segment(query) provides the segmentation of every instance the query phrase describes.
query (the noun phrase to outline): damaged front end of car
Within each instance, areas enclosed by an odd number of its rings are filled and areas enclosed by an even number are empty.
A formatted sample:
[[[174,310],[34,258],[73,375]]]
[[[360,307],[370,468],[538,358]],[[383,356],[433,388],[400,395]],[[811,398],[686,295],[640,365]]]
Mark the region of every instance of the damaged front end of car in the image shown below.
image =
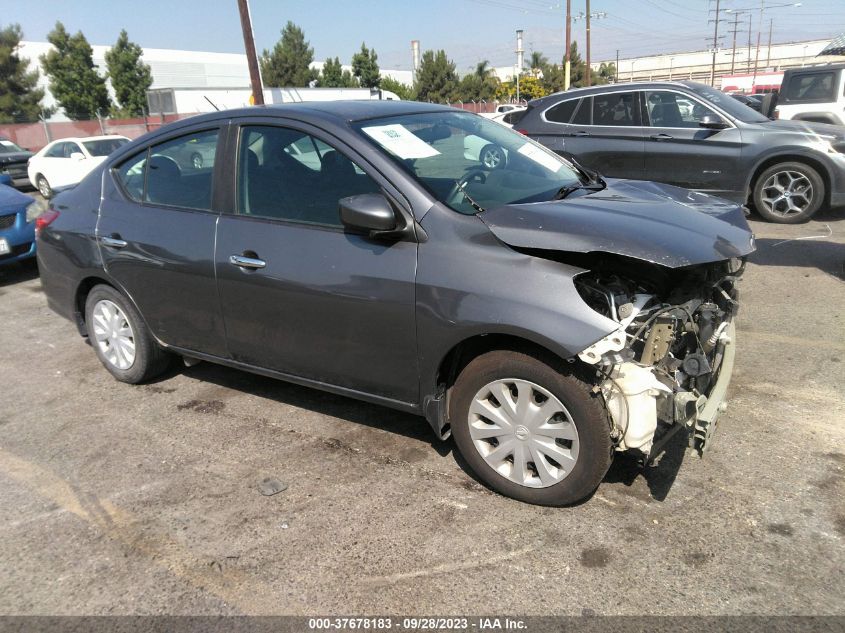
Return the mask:
[[[663,271],[654,264],[631,262],[627,267],[599,266],[576,277],[574,281],[580,295],[593,310],[619,323],[619,328],[579,353],[580,360],[596,368],[598,381],[597,389],[604,398],[612,425],[611,433],[618,451],[635,450],[653,461],[676,431],[688,430],[695,447],[700,453],[706,451],[716,426],[718,416],[726,407],[725,396],[732,372],[735,347],[734,319],[739,309],[737,284],[746,263],[739,258]]]

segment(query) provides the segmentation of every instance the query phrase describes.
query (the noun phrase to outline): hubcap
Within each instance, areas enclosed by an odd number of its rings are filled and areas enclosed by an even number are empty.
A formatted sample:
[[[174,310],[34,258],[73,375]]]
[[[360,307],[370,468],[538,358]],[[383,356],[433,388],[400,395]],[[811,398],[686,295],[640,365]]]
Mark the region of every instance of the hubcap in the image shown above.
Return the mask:
[[[39,191],[43,197],[48,198],[50,190],[47,182],[44,178],[40,178],[38,182],[39,187]]]
[[[495,169],[499,164],[501,160],[500,154],[497,150],[489,149],[484,152],[483,160],[482,161],[485,166],[491,169]]]
[[[92,314],[93,333],[96,343],[104,357],[112,366],[122,370],[128,369],[133,365],[135,358],[135,346],[134,333],[124,313],[114,302],[104,299],[95,304]]]
[[[783,217],[787,217],[800,214],[811,204],[813,197],[813,185],[805,175],[796,171],[782,171],[772,175],[763,183],[761,200],[771,213]]]
[[[572,471],[578,459],[579,445],[578,433],[570,414],[559,400],[547,390],[532,382],[518,379],[502,379],[489,383],[477,392],[470,406],[468,423],[471,438],[476,449],[489,466],[508,479],[522,486],[540,488],[551,486],[565,479]]]

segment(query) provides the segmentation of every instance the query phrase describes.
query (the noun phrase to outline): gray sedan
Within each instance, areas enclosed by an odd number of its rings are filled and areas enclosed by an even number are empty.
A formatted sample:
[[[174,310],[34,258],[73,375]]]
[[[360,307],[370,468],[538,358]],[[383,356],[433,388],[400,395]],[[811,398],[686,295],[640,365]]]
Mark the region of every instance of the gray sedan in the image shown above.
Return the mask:
[[[655,183],[602,179],[513,131],[477,116],[436,105],[392,101],[301,104],[214,113],[175,123],[123,147],[74,189],[60,194],[37,223],[39,267],[49,306],[75,323],[106,369],[118,380],[133,385],[160,376],[174,357],[214,362],[423,415],[439,439],[451,437],[476,476],[498,492],[530,503],[560,505],[582,500],[599,485],[615,452],[628,451],[650,461],[675,432],[688,433],[700,450],[707,448],[731,375],[734,349],[733,320],[738,308],[737,282],[754,242],[739,204]],[[470,136],[501,149],[502,160],[490,166],[464,149]],[[175,160],[197,146],[214,148],[214,165],[197,168]]]

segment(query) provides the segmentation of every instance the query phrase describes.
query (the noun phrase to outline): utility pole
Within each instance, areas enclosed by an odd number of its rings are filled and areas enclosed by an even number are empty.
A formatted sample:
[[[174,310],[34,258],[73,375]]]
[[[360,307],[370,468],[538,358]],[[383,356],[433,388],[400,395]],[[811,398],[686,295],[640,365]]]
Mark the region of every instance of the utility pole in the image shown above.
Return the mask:
[[[591,30],[590,23],[591,19],[598,19],[607,17],[607,12],[602,12],[590,13],[590,0],[586,0],[586,14],[580,13],[571,20],[574,21],[584,18],[586,19],[586,73],[585,82],[586,86],[591,86],[591,80],[590,51],[591,41]]]
[[[731,67],[730,72],[733,76],[735,66],[736,44],[737,40],[736,38],[738,31],[739,13],[735,13],[734,18],[734,23],[732,33],[732,44]]]
[[[770,64],[770,57],[772,41],[773,19],[774,18],[770,18],[769,38],[768,39],[767,54],[766,67],[768,68]]]
[[[619,71],[619,49],[616,49],[616,59],[614,77],[614,83],[618,83]],[[671,75],[670,78],[671,80]]]
[[[747,58],[746,72],[750,72],[751,68],[751,59],[752,37],[752,16],[749,11],[748,28]]]
[[[571,82],[571,62],[570,58],[571,40],[571,0],[566,0],[566,7],[565,32],[565,38],[566,42],[565,47],[565,67],[564,90],[568,90]]]
[[[716,0],[716,4],[714,24],[714,32],[712,48],[712,57],[710,79],[710,83],[711,87],[715,86],[715,77],[716,59],[718,43],[718,28],[720,20],[720,0]]]
[[[252,105],[264,105],[263,91],[258,62],[256,54],[253,34],[249,9],[248,0],[237,0],[244,42],[245,50],[247,58],[252,94]]]
[[[757,44],[755,52],[755,57],[754,68],[751,87],[752,93],[754,93],[754,87],[756,83],[756,78],[758,71],[759,56],[762,26],[763,12],[765,8],[765,0],[760,0],[760,11],[757,36]]]
[[[586,0],[586,53],[585,84],[588,88],[591,84],[590,47],[590,22],[591,18],[590,13],[590,0]]]

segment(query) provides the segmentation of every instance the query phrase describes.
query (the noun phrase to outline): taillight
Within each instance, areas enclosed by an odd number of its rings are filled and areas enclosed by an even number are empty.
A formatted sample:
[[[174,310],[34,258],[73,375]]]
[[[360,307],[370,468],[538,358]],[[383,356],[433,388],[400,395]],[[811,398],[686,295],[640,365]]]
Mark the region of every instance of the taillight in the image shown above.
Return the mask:
[[[528,131],[524,129],[516,129],[517,132],[523,135],[528,135]]]
[[[48,226],[59,217],[59,212],[52,208],[50,208],[44,212],[35,219],[35,230],[36,236],[39,235],[42,229]]]

